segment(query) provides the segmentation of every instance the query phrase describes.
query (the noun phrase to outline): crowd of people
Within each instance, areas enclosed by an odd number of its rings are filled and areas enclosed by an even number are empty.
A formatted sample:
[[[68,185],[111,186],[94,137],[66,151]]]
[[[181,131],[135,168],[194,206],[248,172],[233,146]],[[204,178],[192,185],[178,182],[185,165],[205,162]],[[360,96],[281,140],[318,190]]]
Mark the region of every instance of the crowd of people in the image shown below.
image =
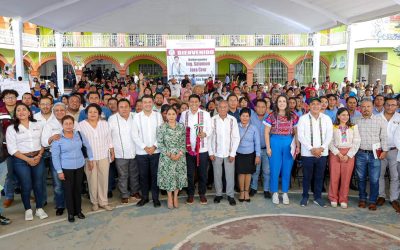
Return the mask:
[[[15,193],[20,193],[25,212],[25,220],[30,221],[34,218],[31,202],[35,201],[35,216],[41,219],[49,217],[43,208],[47,205],[47,178],[51,176],[56,215],[61,216],[67,210],[68,222],[86,218],[81,209],[81,194],[88,192],[92,210],[104,209],[110,212],[114,207],[108,202],[114,188],[118,187],[121,204],[135,202],[138,207],[145,206],[152,199],[153,207],[161,207],[159,193],[167,195],[167,208],[174,209],[179,207],[178,197],[182,190],[187,190],[186,204],[194,204],[197,191],[200,204],[207,205],[206,191],[215,186],[214,203],[220,203],[226,194],[227,202],[234,207],[238,202],[251,202],[251,197],[257,194],[261,176],[263,196],[274,204],[290,204],[289,191],[293,174],[302,170],[302,192],[301,206],[308,206],[309,190],[313,192],[313,202],[320,207],[328,207],[322,194],[329,179],[328,201],[332,207],[348,208],[349,187],[356,182],[359,195],[359,207],[375,210],[386,202],[385,176],[387,169],[390,177],[389,200],[396,213],[400,213],[399,194],[400,128],[399,103],[390,85],[385,85],[378,79],[375,84],[352,83],[345,78],[343,83],[330,82],[329,77],[320,85],[315,79],[306,86],[300,87],[296,79],[284,84],[262,83],[248,83],[226,77],[224,82],[210,78],[203,84],[194,84],[187,75],[180,83],[174,78],[165,83],[145,78],[140,74],[120,80],[94,77],[94,82],[84,76],[68,95],[59,95],[53,82],[48,87],[37,81],[31,93],[24,93],[19,102],[16,90],[5,89],[1,94],[0,121],[4,142],[2,167],[7,168],[3,194],[5,209],[13,204]],[[12,221],[1,214],[0,221],[5,226]]]

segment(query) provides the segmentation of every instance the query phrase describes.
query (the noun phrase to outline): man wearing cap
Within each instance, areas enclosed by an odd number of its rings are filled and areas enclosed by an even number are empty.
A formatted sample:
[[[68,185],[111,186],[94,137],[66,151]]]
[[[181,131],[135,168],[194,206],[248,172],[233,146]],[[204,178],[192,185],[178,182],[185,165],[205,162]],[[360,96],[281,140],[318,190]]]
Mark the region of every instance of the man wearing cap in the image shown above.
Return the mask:
[[[301,153],[303,165],[303,190],[302,199],[300,203],[301,206],[306,206],[308,203],[309,194],[308,193],[312,177],[314,176],[314,203],[322,207],[327,207],[321,196],[323,185],[323,180],[328,153],[328,146],[332,138],[333,130],[333,126],[330,117],[324,114],[320,113],[321,107],[321,100],[318,98],[310,98],[310,111],[308,114],[301,116],[297,126],[298,130],[298,139],[301,144]]]

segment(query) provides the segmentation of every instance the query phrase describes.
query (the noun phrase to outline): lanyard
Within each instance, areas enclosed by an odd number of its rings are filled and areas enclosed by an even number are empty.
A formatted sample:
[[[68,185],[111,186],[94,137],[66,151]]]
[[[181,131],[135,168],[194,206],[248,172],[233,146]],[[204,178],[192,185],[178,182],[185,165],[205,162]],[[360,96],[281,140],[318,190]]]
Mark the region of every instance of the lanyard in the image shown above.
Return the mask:
[[[314,147],[314,141],[313,126],[311,114],[309,114],[310,126],[311,142],[311,146]],[[321,146],[323,143],[322,128],[322,124],[320,116],[318,119],[319,121],[319,128],[320,136]]]

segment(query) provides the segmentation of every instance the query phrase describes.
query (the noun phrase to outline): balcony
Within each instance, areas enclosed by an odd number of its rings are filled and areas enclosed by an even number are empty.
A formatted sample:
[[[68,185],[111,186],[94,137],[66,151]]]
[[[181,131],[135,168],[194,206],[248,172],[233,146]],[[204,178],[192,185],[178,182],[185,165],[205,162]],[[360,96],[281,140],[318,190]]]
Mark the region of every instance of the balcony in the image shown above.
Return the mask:
[[[87,35],[66,34],[62,36],[64,50],[106,49],[116,50],[125,49],[139,50],[152,49],[162,50],[166,48],[166,40],[185,40],[212,39],[216,39],[216,48],[227,49],[255,49],[266,50],[298,48],[303,48],[312,47],[314,43],[312,34],[282,34],[260,35],[171,35],[149,34],[134,34],[118,33],[110,34],[101,33],[97,34]],[[56,44],[54,35],[32,35],[24,33],[22,37],[23,47],[32,51],[54,51]],[[382,41],[387,41],[398,42],[400,39],[400,34],[395,33],[393,34],[379,34],[375,35],[367,34],[361,34],[354,38],[354,42],[362,42],[369,41],[369,44],[378,45]],[[344,46],[347,42],[347,32],[335,32],[337,33],[321,34],[321,49],[338,46]],[[0,47],[12,49],[14,42],[12,31],[8,30],[0,30]]]

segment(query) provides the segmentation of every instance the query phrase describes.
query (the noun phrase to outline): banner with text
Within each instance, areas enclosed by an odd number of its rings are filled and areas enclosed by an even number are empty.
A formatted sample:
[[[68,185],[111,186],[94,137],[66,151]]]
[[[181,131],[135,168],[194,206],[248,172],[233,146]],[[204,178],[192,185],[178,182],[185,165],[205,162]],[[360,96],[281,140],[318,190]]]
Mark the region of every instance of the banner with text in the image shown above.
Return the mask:
[[[3,79],[1,80],[0,81],[0,85],[1,91],[4,91],[6,89],[12,89],[18,92],[18,98],[16,99],[20,100],[22,99],[22,95],[26,93],[31,93],[29,81],[17,81],[9,79]]]
[[[167,69],[168,79],[176,78],[180,82],[187,74],[190,80],[194,74],[196,80],[196,84],[203,84],[205,79],[212,77],[214,80],[215,74],[215,39],[205,39],[203,40],[167,40]]]

